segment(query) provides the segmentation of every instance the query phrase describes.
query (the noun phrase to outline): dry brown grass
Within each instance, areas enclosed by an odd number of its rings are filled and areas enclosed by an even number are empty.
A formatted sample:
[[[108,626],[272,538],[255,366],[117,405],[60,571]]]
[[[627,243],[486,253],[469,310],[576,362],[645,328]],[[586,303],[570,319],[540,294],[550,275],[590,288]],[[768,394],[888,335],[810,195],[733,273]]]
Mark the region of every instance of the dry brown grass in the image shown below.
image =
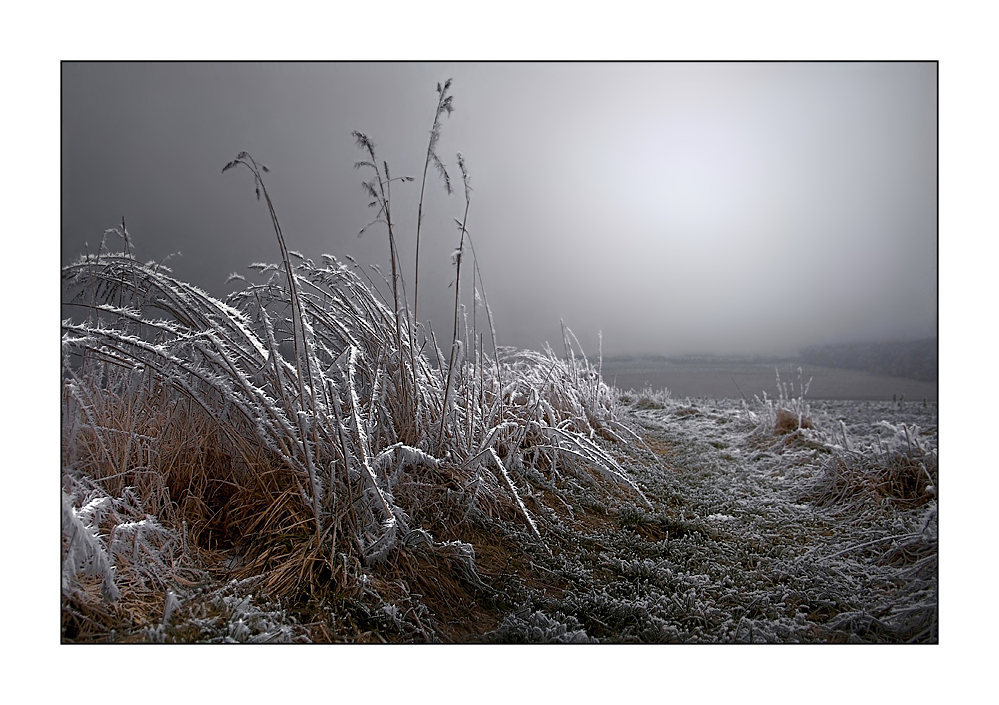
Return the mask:
[[[352,268],[325,254],[320,265],[290,250],[264,179],[269,170],[244,151],[222,169],[251,173],[257,198],[265,203],[280,254],[278,265],[251,264],[265,278],[220,300],[171,276],[166,267],[137,260],[122,221],[126,252],[89,254],[63,269],[66,305],[85,312],[86,320],[64,320],[63,467],[66,523],[97,557],[106,592],[115,566],[119,581],[140,595],[167,591],[180,570],[215,569],[248,580],[270,595],[297,600],[381,600],[376,585],[387,591],[397,578],[410,584],[442,611],[469,585],[481,584],[470,554],[476,526],[502,523],[527,543],[547,549],[541,529],[551,498],[565,505],[557,484],[565,476],[650,505],[641,490],[596,437],[619,443],[629,432],[615,420],[614,396],[569,330],[563,327],[565,355],[498,348],[470,237],[464,227],[470,202],[467,170],[459,154],[466,195],[455,287],[455,313],[450,354],[443,354],[409,309],[391,211],[390,184],[410,179],[392,176],[366,135],[353,133],[368,160],[357,163],[374,174],[363,186],[388,233],[392,270],[390,303]],[[66,600],[85,600],[86,589],[73,587],[73,576],[95,572],[91,564],[64,571]],[[471,261],[472,289],[461,283],[461,256]],[[447,84],[438,90],[438,117],[450,108]],[[133,532],[134,554],[125,557],[122,532]],[[521,496],[543,486],[552,490],[546,498]],[[477,324],[489,320],[491,351]],[[433,147],[439,126],[436,120],[427,159],[438,161]],[[111,508],[97,518],[92,502]],[[461,581],[449,565],[459,561]]]
[[[801,428],[809,429],[814,428],[813,424],[808,416],[802,416],[784,408],[778,408],[773,432],[777,435],[781,435],[790,433]]]
[[[888,505],[901,509],[912,509],[922,506],[936,497],[935,483],[936,459],[934,454],[913,454],[894,451],[877,456],[871,453],[835,453],[828,459],[825,470],[805,496],[821,507],[840,507],[845,510],[858,509],[868,506]]]

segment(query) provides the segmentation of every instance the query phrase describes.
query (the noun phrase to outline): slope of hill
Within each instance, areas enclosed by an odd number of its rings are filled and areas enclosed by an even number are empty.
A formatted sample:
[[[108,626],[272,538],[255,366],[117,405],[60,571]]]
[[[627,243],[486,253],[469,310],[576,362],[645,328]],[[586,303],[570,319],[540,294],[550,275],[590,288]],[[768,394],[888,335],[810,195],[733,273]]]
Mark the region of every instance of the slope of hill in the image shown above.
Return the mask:
[[[936,338],[905,342],[876,343],[812,346],[803,349],[800,354],[801,360],[811,364],[829,367],[867,371],[875,374],[933,382],[938,381],[938,342]]]

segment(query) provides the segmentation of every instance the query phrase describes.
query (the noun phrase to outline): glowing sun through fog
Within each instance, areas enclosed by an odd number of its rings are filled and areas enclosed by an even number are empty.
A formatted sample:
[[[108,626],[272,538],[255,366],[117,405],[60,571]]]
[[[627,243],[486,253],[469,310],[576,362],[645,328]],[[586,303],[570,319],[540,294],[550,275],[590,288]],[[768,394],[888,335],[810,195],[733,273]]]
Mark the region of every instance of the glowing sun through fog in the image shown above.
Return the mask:
[[[421,239],[420,316],[443,331],[453,315],[452,260],[463,203],[455,153],[463,152],[474,187],[468,221],[501,343],[532,348],[559,341],[562,318],[592,353],[602,330],[604,353],[792,352],[807,344],[929,337],[936,334],[936,78],[934,63],[67,64],[63,68],[63,260],[70,261],[126,215],[144,259],[184,252],[171,263],[178,276],[220,293],[227,275],[257,260],[274,261],[266,216],[252,199],[252,186],[219,173],[224,164],[244,148],[272,168],[269,184],[290,246],[317,260],[324,251],[388,269],[384,233],[356,234],[372,217],[352,163],[361,158],[349,133],[359,129],[373,140],[394,174],[421,177],[438,82],[452,76],[455,112],[443,121],[438,149],[459,195],[447,198],[436,176],[429,176]],[[393,186],[393,208],[407,285],[412,288],[417,184]]]

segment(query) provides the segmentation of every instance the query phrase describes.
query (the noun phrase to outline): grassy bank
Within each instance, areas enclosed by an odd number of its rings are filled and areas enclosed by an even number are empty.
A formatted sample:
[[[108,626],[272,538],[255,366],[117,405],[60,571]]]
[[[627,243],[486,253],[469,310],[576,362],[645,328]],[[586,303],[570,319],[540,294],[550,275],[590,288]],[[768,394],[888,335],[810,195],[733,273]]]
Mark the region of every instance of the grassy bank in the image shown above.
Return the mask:
[[[594,438],[620,439],[629,432],[616,421],[613,394],[579,350],[560,359],[553,351],[518,351],[499,347],[470,236],[465,228],[471,203],[465,161],[458,155],[465,197],[455,257],[455,305],[450,339],[440,340],[417,319],[419,256],[411,310],[398,254],[390,187],[411,177],[393,177],[368,136],[355,132],[375,216],[370,226],[386,234],[392,272],[384,298],[360,268],[327,255],[317,264],[290,249],[264,179],[270,170],[244,151],[222,169],[251,175],[256,197],[265,204],[276,239],[277,264],[253,264],[259,278],[222,300],[171,276],[162,264],[140,262],[125,223],[106,234],[125,244],[121,253],[102,247],[63,269],[64,303],[82,314],[63,322],[63,605],[65,639],[101,638],[141,627],[150,639],[163,634],[184,586],[201,589],[219,576],[252,583],[271,598],[341,606],[347,613],[395,593],[397,581],[417,581],[430,564],[448,587],[438,587],[440,602],[482,584],[471,536],[500,527],[519,527],[527,543],[548,550],[523,493],[525,478],[555,473],[625,493],[641,505],[648,502],[618,462]],[[442,116],[453,110],[449,83],[439,87],[423,182],[432,163],[451,192],[451,179],[436,151]],[[144,615],[136,625],[122,622],[124,613]],[[421,198],[415,236],[418,248],[423,209]],[[566,331],[565,350],[572,349],[572,331]],[[548,502],[564,502],[555,490]]]

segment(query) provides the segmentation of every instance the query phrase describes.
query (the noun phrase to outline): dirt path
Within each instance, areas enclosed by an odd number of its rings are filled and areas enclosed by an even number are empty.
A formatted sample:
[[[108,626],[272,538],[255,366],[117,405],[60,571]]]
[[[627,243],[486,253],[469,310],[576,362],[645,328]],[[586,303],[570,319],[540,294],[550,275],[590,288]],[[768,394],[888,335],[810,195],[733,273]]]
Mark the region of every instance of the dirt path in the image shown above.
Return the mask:
[[[882,495],[866,486],[849,487],[838,468],[838,457],[851,457],[832,435],[840,418],[848,417],[847,437],[853,449],[873,435],[881,418],[920,424],[922,448],[935,447],[935,408],[910,407],[908,412],[890,404],[828,402],[812,405],[817,429],[802,429],[780,437],[759,430],[736,403],[702,400],[691,405],[670,402],[664,409],[630,410],[628,417],[654,455],[622,448],[619,456],[652,502],[651,510],[623,497],[601,498],[592,489],[575,497],[583,511],[541,521],[555,555],[531,558],[533,586],[520,585],[520,608],[484,638],[499,641],[556,641],[756,643],[936,641],[936,503],[926,481],[918,497]]]

